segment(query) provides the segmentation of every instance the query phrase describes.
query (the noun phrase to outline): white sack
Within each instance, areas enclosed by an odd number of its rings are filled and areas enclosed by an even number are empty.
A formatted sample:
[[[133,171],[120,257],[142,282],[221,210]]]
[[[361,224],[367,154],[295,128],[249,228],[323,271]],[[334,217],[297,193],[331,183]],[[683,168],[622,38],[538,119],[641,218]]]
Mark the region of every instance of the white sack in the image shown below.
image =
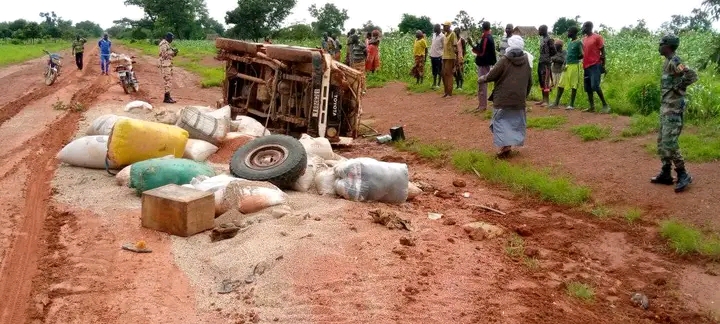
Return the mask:
[[[118,120],[127,119],[131,119],[128,117],[120,116],[112,114],[107,114],[98,117],[93,121],[90,127],[86,130],[86,135],[90,136],[99,135],[110,135],[113,127]]]
[[[73,166],[97,169],[105,169],[106,167],[107,145],[109,136],[103,135],[98,135],[94,136],[86,136],[75,140],[66,145],[57,155],[57,159],[63,162]],[[110,161],[110,169],[114,169],[115,167]]]
[[[131,102],[126,105],[124,111],[128,112],[129,111],[136,108],[140,108],[148,110],[152,110],[153,109],[152,105],[144,101],[137,100]]]
[[[251,117],[240,115],[242,116],[237,116],[235,120],[230,122],[234,125],[232,127],[237,132],[257,137],[268,135],[271,133],[265,128],[263,124]]]
[[[335,186],[336,176],[334,170],[331,168],[326,168],[318,171],[315,176],[315,186],[318,194],[325,196],[335,196],[336,194]]]
[[[203,162],[211,155],[218,151],[218,147],[208,142],[200,140],[192,139],[188,139],[185,149],[183,157],[189,159],[199,162]]]
[[[408,197],[408,169],[407,164],[382,162],[369,158],[358,158],[348,160],[338,164],[334,167],[335,175],[339,179],[335,181],[335,189],[337,194],[349,200],[356,201],[376,201],[390,203],[401,203],[406,201]]]
[[[299,192],[305,192],[309,191],[312,187],[314,183],[315,176],[318,170],[322,168],[327,168],[323,163],[322,158],[314,155],[308,155],[307,162],[307,166],[303,175],[293,184],[292,189]]]

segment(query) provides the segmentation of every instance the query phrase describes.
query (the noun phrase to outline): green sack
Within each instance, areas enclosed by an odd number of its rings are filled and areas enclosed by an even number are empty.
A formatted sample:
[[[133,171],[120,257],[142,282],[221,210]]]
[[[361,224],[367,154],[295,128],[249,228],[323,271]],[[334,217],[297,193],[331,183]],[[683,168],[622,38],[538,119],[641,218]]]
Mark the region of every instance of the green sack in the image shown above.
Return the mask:
[[[209,165],[191,160],[178,158],[157,158],[139,162],[132,164],[130,171],[130,188],[135,188],[138,195],[145,191],[161,187],[170,184],[175,184],[180,185],[189,184],[193,178],[202,175],[210,177],[215,176],[215,172]]]

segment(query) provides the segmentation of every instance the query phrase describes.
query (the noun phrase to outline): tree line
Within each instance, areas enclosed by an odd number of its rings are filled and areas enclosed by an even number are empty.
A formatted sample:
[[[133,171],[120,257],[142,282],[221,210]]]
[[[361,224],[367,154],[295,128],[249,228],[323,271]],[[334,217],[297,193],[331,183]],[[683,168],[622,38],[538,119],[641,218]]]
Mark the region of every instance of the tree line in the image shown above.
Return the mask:
[[[178,39],[204,39],[214,36],[224,36],[240,39],[259,40],[265,37],[281,39],[306,39],[318,37],[326,32],[336,36],[344,33],[346,23],[349,18],[348,11],[328,2],[321,7],[314,4],[306,9],[313,19],[312,23],[296,23],[284,26],[285,20],[296,7],[298,0],[238,0],[236,8],[225,13],[224,22],[230,27],[226,30],[223,24],[209,16],[205,0],[124,0],[125,5],[140,7],[144,12],[143,18],[135,20],[127,18],[114,21],[114,25],[105,31],[115,38],[138,39],[159,39],[168,32],[174,33]],[[20,19],[10,22],[0,22],[0,38],[27,40],[47,38],[61,38],[70,39],[76,35],[98,37],[104,32],[99,25],[90,21],[74,22],[61,18],[54,12],[40,12],[41,23]],[[704,0],[701,7],[694,9],[690,16],[674,15],[661,26],[660,32],[712,31],[712,21],[720,19],[720,0]],[[403,14],[397,27],[386,32],[393,33],[412,33],[421,29],[427,36],[431,34],[435,23],[427,16]],[[475,19],[462,9],[452,22],[476,39],[481,33],[480,27],[486,18]],[[635,24],[623,27],[618,31],[600,24],[599,30],[610,33],[650,34],[645,22],[642,18]],[[572,26],[580,26],[580,15],[572,18],[561,17],[552,26],[553,33],[557,35],[563,34]],[[362,33],[381,28],[369,20],[361,26],[356,26]],[[491,26],[495,35],[503,35],[504,25],[495,21]]]
[[[11,38],[15,40],[22,41],[41,39],[69,39],[73,38],[77,35],[84,37],[100,37],[104,30],[97,24],[91,21],[83,21],[73,24],[72,20],[66,20],[59,16],[54,12],[40,12],[38,16],[42,18],[41,22],[28,21],[24,19],[19,19],[9,22],[0,22],[0,38]]]

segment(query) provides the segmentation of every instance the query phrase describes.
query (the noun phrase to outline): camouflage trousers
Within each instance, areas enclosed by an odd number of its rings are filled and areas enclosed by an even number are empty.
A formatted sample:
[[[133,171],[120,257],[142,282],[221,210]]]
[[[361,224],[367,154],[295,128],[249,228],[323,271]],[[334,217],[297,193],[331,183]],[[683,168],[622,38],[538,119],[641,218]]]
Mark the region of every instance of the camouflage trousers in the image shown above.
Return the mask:
[[[162,66],[161,68],[160,66],[161,74],[163,79],[164,85],[164,92],[169,93],[171,89],[172,82],[173,70],[172,66]]]
[[[660,115],[660,126],[658,134],[657,144],[658,154],[664,166],[668,166],[674,164],[677,169],[685,169],[684,160],[680,152],[678,140],[683,128],[683,114],[668,113]]]

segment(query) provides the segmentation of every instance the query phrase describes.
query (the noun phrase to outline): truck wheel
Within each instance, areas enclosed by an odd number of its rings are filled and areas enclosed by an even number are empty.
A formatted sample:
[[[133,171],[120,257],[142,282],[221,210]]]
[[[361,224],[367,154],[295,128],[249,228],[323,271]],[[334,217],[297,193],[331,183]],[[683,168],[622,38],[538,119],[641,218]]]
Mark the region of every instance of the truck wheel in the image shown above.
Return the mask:
[[[233,175],[239,178],[257,181],[267,181],[281,188],[289,188],[304,174],[307,164],[307,155],[305,149],[299,141],[292,137],[284,135],[268,135],[250,141],[235,152],[230,162],[230,170]]]

